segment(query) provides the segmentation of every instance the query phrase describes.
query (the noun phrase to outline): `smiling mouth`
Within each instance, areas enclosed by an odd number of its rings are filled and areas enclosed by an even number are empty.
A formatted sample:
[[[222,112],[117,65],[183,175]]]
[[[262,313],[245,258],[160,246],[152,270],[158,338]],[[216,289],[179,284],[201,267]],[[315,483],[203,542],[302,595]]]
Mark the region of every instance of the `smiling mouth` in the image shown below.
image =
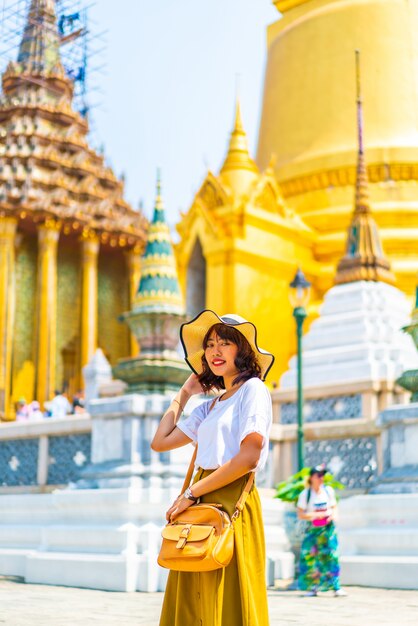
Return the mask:
[[[216,367],[225,364],[225,361],[218,359],[216,359],[212,361],[212,365]]]

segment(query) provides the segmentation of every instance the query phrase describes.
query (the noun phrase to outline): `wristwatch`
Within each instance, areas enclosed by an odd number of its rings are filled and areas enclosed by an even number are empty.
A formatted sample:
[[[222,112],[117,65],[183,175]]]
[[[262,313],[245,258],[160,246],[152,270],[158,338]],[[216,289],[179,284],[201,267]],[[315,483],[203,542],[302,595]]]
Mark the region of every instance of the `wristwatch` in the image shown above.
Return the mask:
[[[185,491],[183,495],[186,499],[188,499],[194,502],[195,504],[200,499],[194,496],[193,495],[191,490],[189,486]]]

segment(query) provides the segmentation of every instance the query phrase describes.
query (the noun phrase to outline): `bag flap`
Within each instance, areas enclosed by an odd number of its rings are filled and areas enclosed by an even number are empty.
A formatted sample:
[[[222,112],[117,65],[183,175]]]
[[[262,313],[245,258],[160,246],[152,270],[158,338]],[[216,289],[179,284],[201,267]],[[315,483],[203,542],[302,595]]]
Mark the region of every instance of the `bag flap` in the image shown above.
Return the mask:
[[[187,535],[187,543],[191,542],[202,541],[208,538],[211,533],[214,529],[212,525],[190,525],[190,531]],[[189,527],[184,524],[178,524],[174,523],[166,526],[162,531],[162,537],[165,539],[177,542],[179,540],[183,530]],[[183,534],[186,535],[187,531]]]

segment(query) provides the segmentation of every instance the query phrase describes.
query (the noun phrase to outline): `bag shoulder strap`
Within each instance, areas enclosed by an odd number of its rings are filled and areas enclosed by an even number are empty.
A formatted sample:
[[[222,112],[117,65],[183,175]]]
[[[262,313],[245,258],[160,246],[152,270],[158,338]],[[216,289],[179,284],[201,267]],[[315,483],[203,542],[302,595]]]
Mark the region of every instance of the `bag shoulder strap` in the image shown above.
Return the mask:
[[[244,489],[240,497],[235,506],[235,510],[233,514],[231,519],[234,521],[237,519],[244,508],[245,503],[253,485],[255,477],[255,472],[251,472]]]
[[[189,465],[183,485],[181,492],[183,494],[190,485],[192,479],[197,453],[197,447],[198,449],[197,442]],[[208,413],[211,411],[219,397],[215,397],[210,406]]]
[[[197,453],[197,443],[196,445],[189,465],[183,485],[181,492],[182,495],[190,485],[192,479]]]
[[[234,522],[242,511],[244,507],[247,498],[250,492],[254,482],[255,474],[254,472],[251,472],[244,489],[240,497],[235,506],[235,510],[231,518]],[[183,485],[181,493],[184,493],[185,491],[190,485],[192,479],[197,453],[197,444],[196,444],[189,466]],[[218,395],[213,401],[210,406],[208,413],[211,411],[215,404],[218,399]]]

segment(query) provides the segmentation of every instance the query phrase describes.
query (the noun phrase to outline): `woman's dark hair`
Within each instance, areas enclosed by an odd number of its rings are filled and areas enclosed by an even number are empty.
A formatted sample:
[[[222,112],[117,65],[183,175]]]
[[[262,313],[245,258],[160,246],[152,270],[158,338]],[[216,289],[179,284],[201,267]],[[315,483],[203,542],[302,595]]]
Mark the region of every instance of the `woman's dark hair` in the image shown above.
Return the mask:
[[[233,381],[233,385],[243,382],[255,377],[261,378],[261,368],[252,347],[243,334],[231,326],[222,323],[218,323],[209,328],[203,340],[203,349],[206,350],[209,339],[214,332],[220,339],[228,340],[239,348],[235,360],[235,364],[239,372],[237,376]],[[199,380],[205,392],[213,388],[220,389],[225,389],[223,377],[213,374],[203,353],[202,358],[203,373],[199,375]]]

